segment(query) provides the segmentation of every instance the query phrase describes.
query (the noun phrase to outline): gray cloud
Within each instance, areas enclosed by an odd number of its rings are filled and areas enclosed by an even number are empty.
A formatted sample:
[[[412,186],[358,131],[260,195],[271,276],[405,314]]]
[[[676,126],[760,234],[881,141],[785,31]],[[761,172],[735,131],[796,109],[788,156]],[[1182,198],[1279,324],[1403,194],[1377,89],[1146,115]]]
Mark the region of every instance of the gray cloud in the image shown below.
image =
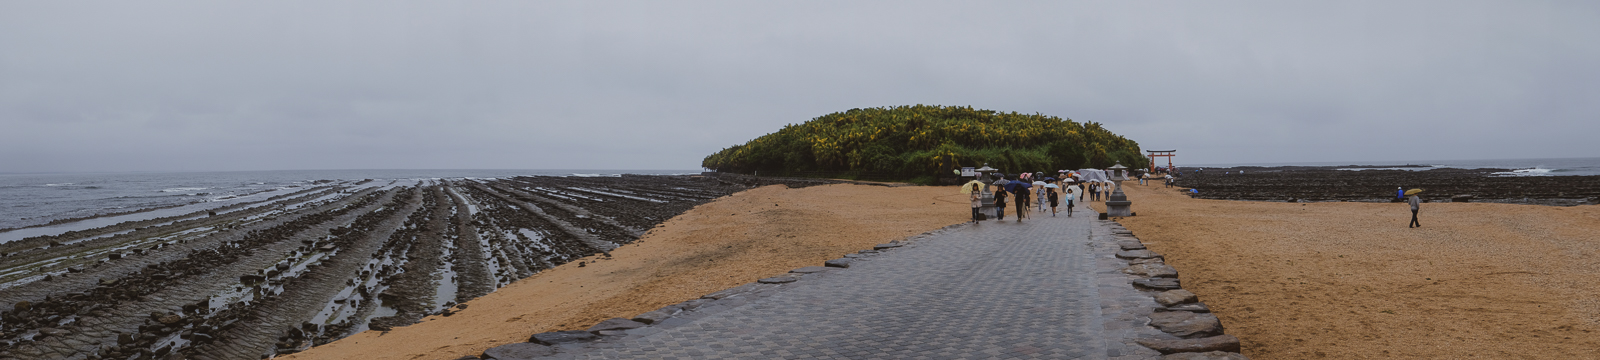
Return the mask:
[[[0,172],[348,168],[695,168],[705,154],[813,117],[850,108],[915,104],[966,105],[1100,122],[1151,149],[1174,148],[1189,163],[1353,161],[1600,156],[1593,140],[1600,127],[1600,11],[1591,3],[1479,2],[1195,3],[917,2],[581,2],[362,3],[282,2],[249,4],[204,2],[69,4],[16,1],[0,7]]]

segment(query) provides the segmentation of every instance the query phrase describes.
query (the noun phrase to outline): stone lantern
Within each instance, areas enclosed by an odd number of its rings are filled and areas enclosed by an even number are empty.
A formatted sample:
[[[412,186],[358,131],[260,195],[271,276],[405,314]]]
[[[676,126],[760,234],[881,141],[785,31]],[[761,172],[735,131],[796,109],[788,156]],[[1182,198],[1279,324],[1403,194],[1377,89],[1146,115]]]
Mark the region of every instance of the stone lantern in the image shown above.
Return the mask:
[[[989,166],[986,162],[983,167],[974,170],[978,175],[978,180],[984,184],[980,191],[981,205],[980,212],[984,214],[994,214],[994,195],[990,188],[994,180],[989,175],[999,170]]]
[[[1121,182],[1128,180],[1127,175],[1127,168],[1119,162],[1107,170],[1111,170],[1110,179],[1115,185],[1114,191],[1105,202],[1108,216],[1114,217],[1133,216],[1130,208],[1131,204],[1122,190]]]

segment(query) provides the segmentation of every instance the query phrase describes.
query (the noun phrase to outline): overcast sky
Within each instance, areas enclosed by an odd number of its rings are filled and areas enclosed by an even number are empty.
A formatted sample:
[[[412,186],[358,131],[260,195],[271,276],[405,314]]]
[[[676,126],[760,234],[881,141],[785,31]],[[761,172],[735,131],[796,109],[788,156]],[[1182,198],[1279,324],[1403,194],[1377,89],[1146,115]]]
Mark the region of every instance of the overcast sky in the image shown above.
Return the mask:
[[[706,154],[827,113],[855,108],[919,104],[964,105],[1098,122],[1150,149],[1178,149],[1178,164],[1600,157],[1600,9],[1595,2],[1543,3],[1529,1],[1353,2],[893,2],[744,1],[722,2],[325,2],[97,2],[12,1],[0,3],[0,172],[519,168],[562,169],[695,169]]]

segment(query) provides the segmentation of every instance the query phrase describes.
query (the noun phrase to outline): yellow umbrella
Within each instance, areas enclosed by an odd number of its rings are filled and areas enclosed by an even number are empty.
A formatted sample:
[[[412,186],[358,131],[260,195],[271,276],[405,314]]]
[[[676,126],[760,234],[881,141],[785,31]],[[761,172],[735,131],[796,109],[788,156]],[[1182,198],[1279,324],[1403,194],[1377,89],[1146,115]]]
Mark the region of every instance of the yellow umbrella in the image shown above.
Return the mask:
[[[1425,190],[1418,188],[1420,189],[1415,189],[1407,190],[1404,194],[1408,196],[1417,194],[1424,191]]]
[[[965,184],[960,187],[959,192],[963,194],[970,194],[972,191],[973,185],[977,185],[981,188],[984,184],[981,182],[976,180],[972,180]]]

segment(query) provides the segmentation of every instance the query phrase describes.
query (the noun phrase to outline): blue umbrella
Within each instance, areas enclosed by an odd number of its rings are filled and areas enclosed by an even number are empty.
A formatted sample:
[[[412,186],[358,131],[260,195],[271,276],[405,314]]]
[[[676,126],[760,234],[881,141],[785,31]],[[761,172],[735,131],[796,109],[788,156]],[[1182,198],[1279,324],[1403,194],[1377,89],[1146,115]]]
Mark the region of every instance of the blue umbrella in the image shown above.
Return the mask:
[[[1005,184],[1006,191],[1011,192],[1017,192],[1019,188],[1024,189],[1031,188],[1032,184],[1027,182],[1019,181],[1013,181]]]

